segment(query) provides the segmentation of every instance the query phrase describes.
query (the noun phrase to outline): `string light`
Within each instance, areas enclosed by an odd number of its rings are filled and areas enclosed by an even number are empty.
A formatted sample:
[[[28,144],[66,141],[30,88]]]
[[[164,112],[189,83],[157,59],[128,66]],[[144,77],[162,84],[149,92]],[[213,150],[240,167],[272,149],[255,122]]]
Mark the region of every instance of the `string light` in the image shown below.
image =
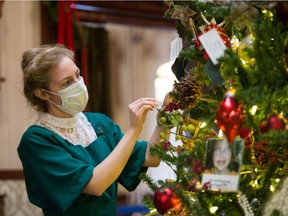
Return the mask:
[[[251,109],[251,114],[254,115],[255,115],[256,112],[258,107],[256,106],[258,105],[253,105]]]
[[[204,128],[207,124],[206,122],[202,122],[200,125],[200,128]]]
[[[218,207],[216,206],[212,206],[214,207],[210,207],[210,213],[215,213],[218,209]]]
[[[218,133],[218,137],[220,137],[220,139],[223,135],[223,131],[220,129]]]

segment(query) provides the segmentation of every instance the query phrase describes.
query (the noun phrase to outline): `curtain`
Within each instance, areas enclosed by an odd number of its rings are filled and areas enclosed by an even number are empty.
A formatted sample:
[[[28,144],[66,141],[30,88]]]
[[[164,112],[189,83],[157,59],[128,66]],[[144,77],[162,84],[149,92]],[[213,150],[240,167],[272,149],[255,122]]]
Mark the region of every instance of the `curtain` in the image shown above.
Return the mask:
[[[100,112],[105,114],[112,118],[111,105],[110,82],[109,49],[108,32],[103,28],[84,27],[86,38],[86,55],[87,77],[86,84],[88,88],[89,94],[89,100],[87,108],[87,111],[96,112]]]

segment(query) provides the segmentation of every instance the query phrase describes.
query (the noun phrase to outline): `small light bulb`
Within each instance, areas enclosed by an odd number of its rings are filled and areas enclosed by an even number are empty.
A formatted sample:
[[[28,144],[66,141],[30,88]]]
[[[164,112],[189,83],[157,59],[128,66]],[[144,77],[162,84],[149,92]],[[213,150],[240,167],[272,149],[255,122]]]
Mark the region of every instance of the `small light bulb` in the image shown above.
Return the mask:
[[[254,115],[255,115],[256,112],[258,107],[256,106],[258,105],[253,105],[251,109],[251,114]]]
[[[220,129],[218,133],[218,137],[222,137],[223,135],[223,131]]]
[[[218,207],[216,206],[214,206],[210,208],[210,212],[213,213],[215,213],[218,209]]]
[[[277,189],[272,185],[270,185],[270,191],[273,192]]]
[[[202,122],[200,126],[200,128],[204,128],[207,124],[206,122]]]

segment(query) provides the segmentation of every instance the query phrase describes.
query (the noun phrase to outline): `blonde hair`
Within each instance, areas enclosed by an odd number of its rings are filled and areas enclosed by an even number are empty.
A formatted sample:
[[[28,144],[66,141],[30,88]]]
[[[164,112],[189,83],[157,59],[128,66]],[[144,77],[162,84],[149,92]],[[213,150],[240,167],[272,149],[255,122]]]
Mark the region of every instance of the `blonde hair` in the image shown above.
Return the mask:
[[[23,92],[29,103],[37,110],[40,111],[47,112],[47,108],[46,103],[35,95],[35,90],[40,88],[47,89],[50,81],[50,71],[56,66],[57,66],[64,56],[68,57],[74,61],[74,52],[66,48],[62,45],[58,44],[52,45],[43,45],[39,47],[28,50],[24,52],[22,57],[21,66],[23,74],[23,85],[24,83]]]

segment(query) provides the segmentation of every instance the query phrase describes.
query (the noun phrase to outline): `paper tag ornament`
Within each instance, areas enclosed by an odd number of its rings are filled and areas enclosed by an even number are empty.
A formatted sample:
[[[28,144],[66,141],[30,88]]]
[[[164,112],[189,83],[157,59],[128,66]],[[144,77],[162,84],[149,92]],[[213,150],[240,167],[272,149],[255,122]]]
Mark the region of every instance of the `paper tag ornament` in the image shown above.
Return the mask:
[[[182,39],[179,37],[177,38],[172,41],[170,47],[171,45],[170,50],[170,61],[174,61],[178,56],[183,47]]]
[[[208,55],[214,65],[218,64],[218,59],[224,55],[226,48],[227,48],[219,34],[215,28],[213,28],[208,31],[204,33],[198,37],[201,43]]]

